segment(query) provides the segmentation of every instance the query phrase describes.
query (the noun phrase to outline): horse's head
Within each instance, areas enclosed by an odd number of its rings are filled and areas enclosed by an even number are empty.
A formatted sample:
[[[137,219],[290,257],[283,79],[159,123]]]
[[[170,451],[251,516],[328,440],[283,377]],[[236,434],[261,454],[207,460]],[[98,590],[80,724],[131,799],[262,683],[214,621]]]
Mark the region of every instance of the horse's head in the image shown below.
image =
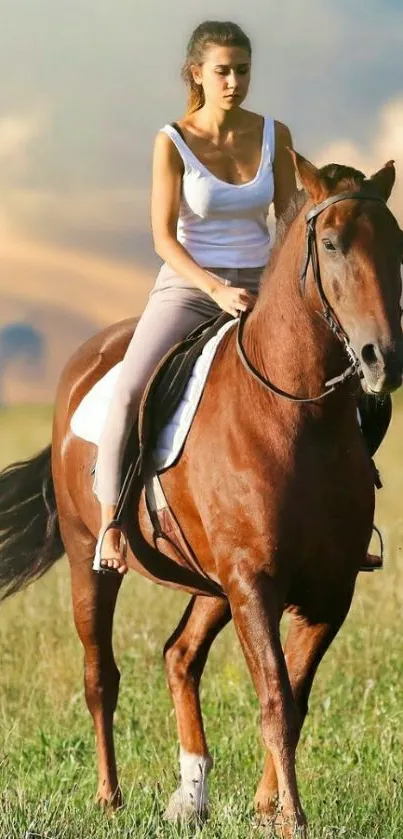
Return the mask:
[[[402,382],[403,356],[403,338],[401,324],[401,265],[403,254],[403,233],[386,204],[395,181],[395,168],[392,160],[368,179],[360,172],[349,167],[330,165],[319,169],[295,152],[291,152],[302,185],[316,206],[334,197],[335,201],[313,212],[314,242],[319,271],[319,285],[360,363],[364,377],[363,386],[369,393],[382,394],[395,390]],[[358,193],[360,197],[343,197],[344,192],[349,196]]]

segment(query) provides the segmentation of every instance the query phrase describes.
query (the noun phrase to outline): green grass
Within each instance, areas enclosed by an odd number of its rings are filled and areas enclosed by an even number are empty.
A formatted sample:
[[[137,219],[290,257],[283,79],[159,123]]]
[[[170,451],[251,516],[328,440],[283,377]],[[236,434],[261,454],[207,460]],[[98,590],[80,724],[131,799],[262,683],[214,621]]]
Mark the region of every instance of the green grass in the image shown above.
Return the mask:
[[[162,812],[177,783],[177,738],[170,698],[165,683],[160,651],[183,611],[187,597],[151,584],[131,573],[122,587],[115,623],[115,647],[122,678],[116,722],[116,746],[126,806],[116,817],[104,817],[93,803],[97,784],[92,724],[85,706],[82,687],[82,651],[73,625],[67,563],[63,559],[46,577],[4,605],[0,612],[0,837],[22,839],[27,831],[52,839],[188,837],[207,839],[239,839],[260,835],[253,826],[252,800],[263,762],[256,698],[232,627],[228,627],[215,642],[202,684],[202,703],[210,747],[216,761],[210,784],[212,810],[210,822],[201,830],[166,826]],[[403,604],[401,433],[403,410],[398,408],[388,437],[377,458],[386,486],[378,495],[377,520],[385,535],[387,551],[385,572],[360,578],[351,613],[321,667],[313,689],[309,715],[299,750],[298,769],[302,798],[310,822],[312,839],[401,839],[403,833],[403,647],[401,627]],[[45,408],[1,409],[0,414],[0,466],[34,452],[47,443],[50,436],[50,410]]]

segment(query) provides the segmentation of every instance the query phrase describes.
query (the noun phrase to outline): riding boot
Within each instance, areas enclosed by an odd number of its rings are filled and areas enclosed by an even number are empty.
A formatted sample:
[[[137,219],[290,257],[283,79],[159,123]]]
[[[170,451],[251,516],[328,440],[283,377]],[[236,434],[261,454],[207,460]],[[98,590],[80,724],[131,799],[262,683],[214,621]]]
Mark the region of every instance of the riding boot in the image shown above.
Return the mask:
[[[366,443],[371,462],[373,474],[374,484],[377,489],[382,488],[382,484],[378,470],[373,460],[373,456],[379,447],[385,436],[391,420],[392,412],[392,401],[389,395],[380,399],[362,394],[359,398],[359,408],[361,429]],[[383,567],[383,561],[382,556],[367,554],[365,561],[360,567],[360,571],[369,572],[379,569]]]

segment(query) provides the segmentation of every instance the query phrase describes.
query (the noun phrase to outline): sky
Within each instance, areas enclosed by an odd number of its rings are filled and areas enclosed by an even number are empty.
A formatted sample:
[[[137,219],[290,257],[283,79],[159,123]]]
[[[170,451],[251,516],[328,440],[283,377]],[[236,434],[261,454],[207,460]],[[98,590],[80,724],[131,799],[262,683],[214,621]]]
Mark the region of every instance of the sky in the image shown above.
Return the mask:
[[[287,0],[201,0],[146,0],[70,0],[64,3],[53,0],[0,0],[0,195],[0,249],[14,265],[11,283],[29,285],[31,275],[52,264],[48,282],[69,284],[69,273],[77,278],[78,264],[96,288],[98,272],[130,287],[131,270],[134,284],[150,283],[158,264],[152,248],[149,213],[152,148],[159,127],[183,115],[187,95],[179,75],[187,41],[193,27],[206,18],[230,19],[240,24],[251,38],[253,49],[252,85],[246,106],[286,122],[291,127],[295,148],[317,164],[336,162],[354,165],[370,174],[391,158],[396,159],[398,178],[392,205],[403,226],[403,3],[399,0]],[[119,314],[119,308],[101,313],[99,323]]]

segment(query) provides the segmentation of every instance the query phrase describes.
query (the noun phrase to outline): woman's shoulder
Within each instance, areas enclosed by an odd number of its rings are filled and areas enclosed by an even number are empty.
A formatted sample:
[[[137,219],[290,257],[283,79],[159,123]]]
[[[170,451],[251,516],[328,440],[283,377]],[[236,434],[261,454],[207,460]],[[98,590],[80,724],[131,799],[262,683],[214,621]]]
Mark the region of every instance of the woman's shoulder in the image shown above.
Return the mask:
[[[159,128],[155,136],[154,143],[163,147],[171,147],[178,141],[178,137],[183,140],[181,129],[181,120],[166,123]]]
[[[164,141],[169,138],[172,132],[177,124],[176,122],[166,123],[159,128],[154,139],[163,138],[163,142]]]
[[[184,136],[181,129],[180,121],[175,121],[171,123],[167,123],[159,129],[155,137],[154,143],[156,148],[174,149],[178,153],[183,150],[183,144],[186,143]]]
[[[154,159],[159,159],[161,162],[177,171],[183,172],[183,160],[177,142],[168,129],[169,125],[164,125],[156,134],[154,142]]]
[[[291,145],[292,141],[291,132],[289,127],[284,123],[278,120],[274,120],[274,129],[276,149],[280,146],[287,146]]]

